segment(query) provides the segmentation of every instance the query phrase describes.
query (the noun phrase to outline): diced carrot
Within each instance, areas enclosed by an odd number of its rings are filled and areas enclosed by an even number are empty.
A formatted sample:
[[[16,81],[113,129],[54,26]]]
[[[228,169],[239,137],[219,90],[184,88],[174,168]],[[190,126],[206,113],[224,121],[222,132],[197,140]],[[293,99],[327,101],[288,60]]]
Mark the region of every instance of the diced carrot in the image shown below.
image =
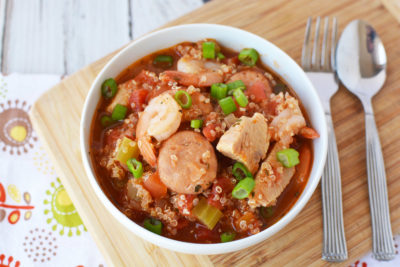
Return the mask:
[[[140,89],[132,91],[131,95],[129,99],[129,105],[136,111],[143,111],[143,104],[147,103],[146,102],[146,98],[148,94],[149,91],[145,89]],[[135,105],[132,105],[133,104]]]
[[[161,181],[159,177],[158,172],[156,172],[149,176],[148,176],[144,179],[143,180],[143,184],[144,186],[150,193],[154,198],[160,198],[164,197],[167,193],[167,188]]]
[[[319,136],[318,132],[317,132],[312,128],[308,127],[304,127],[300,130],[299,134],[303,137],[308,139],[312,139],[319,138]]]
[[[254,82],[252,86],[248,88],[247,89],[245,92],[247,96],[249,96],[250,101],[252,101],[256,103],[259,103],[265,99],[267,99],[267,94],[266,92],[271,89],[269,88],[267,88],[265,84],[263,82],[257,81],[255,82]],[[254,100],[253,98],[252,96],[254,96]]]
[[[307,176],[309,173],[312,157],[311,148],[307,145],[302,145],[299,151],[299,158],[300,162],[296,167],[296,172],[295,176],[296,180],[298,183],[302,183],[306,181]]]

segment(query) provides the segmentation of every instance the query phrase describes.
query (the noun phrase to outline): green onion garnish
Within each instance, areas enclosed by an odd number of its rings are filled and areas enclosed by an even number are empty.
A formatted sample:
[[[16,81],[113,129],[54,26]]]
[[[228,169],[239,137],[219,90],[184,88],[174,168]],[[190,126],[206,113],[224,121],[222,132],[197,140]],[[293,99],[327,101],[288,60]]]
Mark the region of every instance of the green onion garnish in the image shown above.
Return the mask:
[[[214,83],[216,84],[212,84],[211,89],[211,96],[215,99],[219,100],[226,97],[227,95],[228,86],[226,84],[220,83]]]
[[[214,59],[215,57],[215,43],[213,42],[203,42],[202,44],[203,54],[203,58],[208,59]]]
[[[101,88],[101,92],[104,98],[109,99],[110,99],[116,95],[118,88],[116,81],[112,78],[108,78],[110,79],[105,80],[102,85]]]
[[[102,116],[100,120],[103,127],[107,127],[109,126],[114,122],[110,116],[106,115],[105,115],[103,116]]]
[[[153,65],[165,67],[171,67],[173,64],[173,57],[168,55],[158,55],[153,61]]]
[[[221,108],[225,115],[227,115],[231,113],[236,111],[237,109],[236,105],[234,101],[231,97],[226,97],[220,100],[219,99],[219,104],[221,107]]]
[[[234,96],[238,104],[242,107],[246,107],[248,103],[248,100],[246,96],[241,89],[235,89],[233,92],[233,96]]]
[[[227,84],[228,88],[228,94],[232,96],[233,90],[238,89],[245,90],[246,88],[244,82],[240,80],[237,80],[233,82]]]
[[[181,107],[185,109],[189,109],[190,108],[192,104],[192,100],[190,95],[185,91],[184,90],[180,90],[176,92],[174,97],[175,99]],[[182,102],[182,96],[185,96],[185,103]]]
[[[220,236],[221,240],[221,242],[229,242],[233,240],[234,240],[234,239],[236,235],[236,233],[234,232],[224,232],[226,233],[222,233]]]
[[[126,163],[129,170],[133,175],[136,178],[141,178],[143,173],[143,167],[142,163],[134,158],[130,158]]]
[[[255,49],[251,48],[246,48],[242,50],[241,51],[238,56],[238,59],[244,64],[250,66],[254,66],[256,63],[258,59],[259,55],[257,51]]]
[[[236,198],[237,199],[243,199],[249,196],[249,195],[252,191],[254,189],[255,183],[254,179],[250,177],[246,177],[246,178],[240,181],[239,182],[234,188],[232,192],[232,197]]]
[[[201,128],[203,124],[203,120],[197,119],[193,120],[191,120],[191,125],[190,123],[191,128],[197,129]]]
[[[116,121],[121,120],[123,120],[125,118],[128,108],[120,104],[116,104],[111,115],[112,120]]]
[[[299,152],[292,148],[288,148],[280,151],[276,154],[278,161],[282,163],[283,166],[289,168],[294,166],[300,163],[299,158]]]
[[[147,219],[146,219],[143,224],[146,229],[156,234],[161,235],[163,226],[161,221],[151,218]]]
[[[220,59],[225,59],[225,56],[220,52],[217,53],[217,58]]]
[[[260,212],[262,216],[262,217],[267,218],[269,218],[273,216],[274,212],[274,211],[273,207],[262,207],[260,208]]]
[[[239,162],[236,162],[233,166],[232,172],[236,179],[240,181],[241,180],[247,177],[253,177],[252,173],[244,166],[245,165]]]

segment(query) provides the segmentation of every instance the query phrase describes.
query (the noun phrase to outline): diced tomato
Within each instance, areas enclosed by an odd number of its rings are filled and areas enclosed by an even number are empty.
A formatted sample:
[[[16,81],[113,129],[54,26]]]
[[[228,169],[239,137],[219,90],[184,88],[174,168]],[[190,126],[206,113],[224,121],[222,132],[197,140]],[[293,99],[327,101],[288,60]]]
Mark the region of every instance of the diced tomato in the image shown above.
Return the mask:
[[[317,133],[313,128],[308,127],[304,127],[300,130],[299,134],[303,137],[309,139],[314,139],[319,137],[318,131]]]
[[[234,186],[228,177],[222,177],[217,179],[216,184],[215,182],[212,188],[212,191],[207,200],[209,204],[221,210],[222,210],[223,206],[220,201],[221,197],[226,197],[226,194],[228,194],[233,190]],[[218,197],[214,196],[218,195]]]
[[[252,86],[248,88],[247,89],[245,92],[246,94],[252,102],[259,103],[265,99],[267,99],[267,93],[268,89],[270,92],[270,88],[267,88],[265,84],[263,82],[257,81],[255,82],[254,82]],[[254,100],[252,97],[250,96],[254,96]]]
[[[149,176],[148,176],[144,179],[143,180],[143,184],[145,188],[146,189],[147,189],[154,198],[160,198],[164,197],[167,193],[167,188],[161,181],[159,177],[158,172],[156,172]]]
[[[134,106],[134,108],[132,108],[136,111],[143,111],[143,104],[146,104],[146,98],[149,92],[148,90],[144,89],[140,89],[132,91],[132,93],[129,99],[129,104],[131,107]],[[134,105],[132,105],[133,103]]]
[[[263,110],[265,114],[275,116],[276,114],[276,108],[278,104],[277,102],[268,100],[269,99],[265,99],[259,104],[260,106]]]
[[[219,240],[219,235],[217,231],[216,230],[217,226],[213,229],[215,230],[209,230],[207,227],[200,224],[196,224],[195,231],[195,237],[197,241],[215,242],[215,241]]]
[[[250,224],[253,224],[253,227],[258,227],[262,224],[261,223],[253,212],[248,211],[244,213],[239,219],[235,220],[235,227],[237,231],[243,231],[240,226],[241,221],[245,221],[246,222],[246,226]]]
[[[235,57],[227,58],[226,58],[221,61],[225,64],[229,65],[236,64],[234,65],[239,65],[240,61],[239,62],[238,56],[233,56]]]
[[[183,195],[185,196],[184,199],[181,199],[179,194],[179,201],[182,201],[183,203],[183,205],[178,205],[178,210],[179,210],[181,214],[185,215],[189,215],[184,213],[184,210],[191,212],[191,211],[193,207],[193,201],[196,197],[196,195],[188,194]]]
[[[216,125],[214,124],[210,124],[206,126],[205,126],[202,131],[204,136],[205,136],[208,141],[212,142],[217,138],[216,131],[215,132]]]
[[[156,76],[154,77],[148,74],[152,72],[150,72],[145,70],[142,70],[134,79],[137,83],[141,84],[145,83],[152,86],[156,86],[157,84],[157,80],[155,78]]]
[[[184,228],[189,225],[189,221],[187,219],[183,218],[179,218],[178,220],[178,224],[176,228],[179,230]]]
[[[233,114],[235,115],[235,117],[239,118],[244,115],[245,115],[245,111],[242,111],[243,107],[240,107],[236,100],[237,99],[234,99],[234,103],[235,103],[237,109],[236,110]]]

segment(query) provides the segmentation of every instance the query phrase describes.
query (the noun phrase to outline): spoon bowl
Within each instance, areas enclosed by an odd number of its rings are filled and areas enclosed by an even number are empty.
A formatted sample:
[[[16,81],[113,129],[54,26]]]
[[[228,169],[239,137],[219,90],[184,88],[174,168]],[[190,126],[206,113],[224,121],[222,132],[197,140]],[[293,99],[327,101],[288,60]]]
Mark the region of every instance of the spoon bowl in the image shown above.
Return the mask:
[[[337,59],[338,75],[343,84],[352,92],[357,95],[364,95],[367,97],[371,97],[377,93],[382,87],[386,79],[386,67],[387,59],[385,50],[382,42],[374,28],[364,21],[360,20],[354,20],[347,26],[343,32],[337,47]]]

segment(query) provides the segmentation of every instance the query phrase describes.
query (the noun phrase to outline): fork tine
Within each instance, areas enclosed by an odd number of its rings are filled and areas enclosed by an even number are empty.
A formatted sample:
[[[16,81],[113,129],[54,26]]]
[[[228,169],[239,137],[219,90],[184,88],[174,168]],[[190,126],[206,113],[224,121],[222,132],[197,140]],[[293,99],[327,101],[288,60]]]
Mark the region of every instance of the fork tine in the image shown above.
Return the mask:
[[[328,30],[329,24],[329,17],[325,17],[324,27],[323,36],[322,48],[321,55],[321,68],[326,71],[329,69],[328,66],[328,61],[329,59],[327,55],[328,50],[327,45]]]
[[[302,51],[302,56],[301,60],[302,66],[304,69],[308,69],[310,66],[309,67],[310,61],[309,50],[310,32],[312,19],[310,16],[307,21],[305,34],[303,46]]]
[[[317,17],[316,23],[315,34],[314,44],[313,49],[311,67],[314,69],[319,69],[320,60],[319,45],[319,37],[320,21],[320,17]]]
[[[331,68],[332,70],[336,70],[336,54],[337,36],[337,21],[336,17],[333,17],[332,33],[331,42]]]

